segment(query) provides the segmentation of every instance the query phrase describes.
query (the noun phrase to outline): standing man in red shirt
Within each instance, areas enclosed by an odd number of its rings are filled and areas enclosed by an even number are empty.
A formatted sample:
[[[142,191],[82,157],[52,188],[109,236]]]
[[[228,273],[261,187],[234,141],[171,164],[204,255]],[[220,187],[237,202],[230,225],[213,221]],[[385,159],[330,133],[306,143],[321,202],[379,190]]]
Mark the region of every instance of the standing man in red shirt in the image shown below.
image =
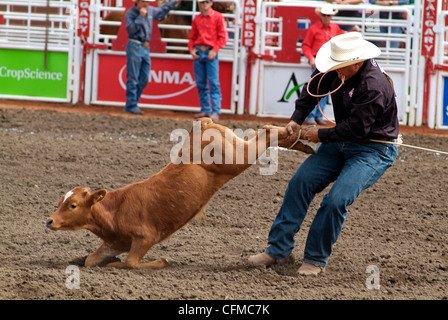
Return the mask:
[[[194,73],[200,101],[201,108],[201,112],[194,117],[198,118],[211,116],[212,120],[217,121],[221,112],[221,102],[222,98],[219,80],[219,70],[218,51],[225,45],[228,40],[228,34],[224,18],[222,14],[212,9],[213,0],[198,0],[199,8],[201,13],[194,18],[189,37],[188,47],[194,61]]]
[[[308,60],[312,68],[313,73],[315,69],[315,57],[321,46],[333,37],[344,33],[345,31],[340,28],[336,23],[332,23],[331,20],[334,15],[338,13],[338,10],[334,9],[332,5],[326,4],[321,8],[316,8],[316,14],[320,16],[320,20],[312,24],[309,28],[302,44],[302,53]],[[325,120],[322,118],[322,114],[317,106],[309,115],[305,121],[307,125],[326,124]],[[327,96],[321,98],[319,102],[322,111],[322,113],[329,97]],[[352,30],[359,31],[359,27],[355,26]]]

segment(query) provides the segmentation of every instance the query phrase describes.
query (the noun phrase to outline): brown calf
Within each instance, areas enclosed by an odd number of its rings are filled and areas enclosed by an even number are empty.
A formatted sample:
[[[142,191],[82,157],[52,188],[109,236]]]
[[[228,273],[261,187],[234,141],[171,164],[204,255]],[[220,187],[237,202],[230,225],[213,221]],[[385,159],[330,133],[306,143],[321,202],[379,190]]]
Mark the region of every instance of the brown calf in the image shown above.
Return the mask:
[[[236,151],[238,146],[244,146],[244,163],[240,162],[218,164],[201,162],[197,164],[191,163],[170,163],[158,173],[146,179],[109,192],[103,189],[93,192],[88,188],[77,187],[62,196],[57,209],[47,221],[47,227],[53,230],[72,230],[87,229],[102,239],[103,243],[96,251],[88,256],[84,265],[88,267],[99,265],[106,259],[124,252],[129,252],[125,262],[113,262],[106,265],[110,267],[123,267],[134,268],[138,267],[159,268],[165,267],[169,263],[164,259],[143,263],[139,262],[151,247],[170,236],[197,215],[205,213],[205,207],[217,191],[226,183],[249,167],[253,162],[249,163],[247,157],[249,148],[256,144],[258,158],[269,147],[271,134],[274,129],[278,130],[278,146],[290,147],[294,142],[286,139],[288,135],[284,127],[265,126],[265,130],[259,134],[255,132],[252,138],[245,141],[237,137],[230,129],[214,123],[208,118],[202,118],[199,134],[202,138],[207,129],[216,129],[220,136],[200,143],[200,152],[212,145],[214,152],[229,147]],[[193,129],[179,153],[179,157],[186,151],[193,162],[195,148],[193,144]],[[308,153],[313,153],[312,149],[299,142],[292,148]],[[267,142],[260,145],[259,140]],[[233,152],[234,160],[237,152]]]

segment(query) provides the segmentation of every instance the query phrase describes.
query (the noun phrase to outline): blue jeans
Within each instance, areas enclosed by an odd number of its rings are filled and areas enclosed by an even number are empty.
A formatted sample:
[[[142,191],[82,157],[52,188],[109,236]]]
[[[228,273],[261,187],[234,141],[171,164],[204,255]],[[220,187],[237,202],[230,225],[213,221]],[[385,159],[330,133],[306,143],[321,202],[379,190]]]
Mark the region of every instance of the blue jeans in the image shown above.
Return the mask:
[[[304,252],[303,261],[324,267],[327,263],[333,246],[340,234],[347,214],[347,207],[352,204],[362,191],[373,185],[394,162],[398,152],[396,146],[382,143],[327,142],[321,144],[316,153],[308,157],[298,169],[290,181],[281,207],[271,228],[266,253],[277,259],[282,259],[290,256],[294,247],[294,236],[298,232],[305,217],[310,204],[316,194],[324,190],[330,183],[334,182],[329,192],[324,197],[309,230]]]
[[[320,98],[319,102],[322,112],[320,111],[318,106],[316,103],[316,106],[311,113],[307,116],[306,120],[318,120],[323,118],[322,111],[323,112],[328,100],[328,96],[326,96],[321,98]]]
[[[149,48],[144,48],[141,44],[129,41],[126,48],[127,62],[127,71],[126,94],[126,101],[125,110],[130,111],[138,108],[138,102],[143,91],[147,84],[148,84],[150,68],[150,63]]]
[[[219,79],[219,67],[218,54],[213,61],[208,60],[209,50],[203,52],[197,49],[197,53],[201,58],[194,60],[194,73],[200,101],[201,111],[209,115],[212,113],[221,114],[221,102],[222,98]]]

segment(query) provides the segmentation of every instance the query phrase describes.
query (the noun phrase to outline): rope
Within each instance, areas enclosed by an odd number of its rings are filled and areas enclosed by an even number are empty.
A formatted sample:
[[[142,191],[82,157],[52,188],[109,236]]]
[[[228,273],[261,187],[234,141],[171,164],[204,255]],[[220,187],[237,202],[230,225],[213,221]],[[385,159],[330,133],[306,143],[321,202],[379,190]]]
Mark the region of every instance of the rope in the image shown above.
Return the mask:
[[[369,141],[379,143],[390,144],[394,145],[399,146],[416,149],[429,152],[448,155],[448,152],[432,149],[406,144],[404,144],[402,138],[402,134],[399,134],[397,141],[388,141],[372,139],[369,139]],[[298,138],[295,141],[288,149],[292,149],[301,139],[301,137],[302,129],[300,129],[298,134]]]
[[[321,108],[319,103],[320,99],[319,98],[330,95],[340,89],[341,87],[344,83],[344,79],[345,78],[341,79],[341,83],[337,88],[332,91],[325,94],[318,95],[321,82],[323,78],[329,71],[328,71],[324,73],[323,73],[322,77],[319,80],[317,88],[317,93],[316,95],[312,94],[309,90],[309,86],[312,81],[318,76],[322,74],[322,72],[320,72],[313,76],[308,83],[307,88],[307,90],[308,94],[312,96],[317,98],[317,105],[319,109],[320,112],[325,119],[331,123],[336,124],[336,123],[325,116]]]
[[[337,88],[332,91],[328,93],[319,95],[320,94],[313,95],[309,90],[309,84],[318,76],[322,74],[322,72],[319,72],[311,78],[309,82],[308,81],[307,90],[308,94],[314,97],[320,98],[325,96],[330,95],[339,90],[344,83],[344,79],[341,79],[341,83]],[[323,78],[329,71],[328,71],[324,73],[323,74],[318,83],[317,89],[317,93],[319,92],[319,88],[322,80]]]
[[[298,142],[301,138],[299,137],[301,137],[301,133],[302,129],[300,128],[299,130],[298,137],[295,141],[288,149],[292,149]]]
[[[389,144],[406,147],[421,150],[435,153],[444,154],[448,155],[448,152],[432,149],[416,146],[411,145],[407,144],[404,144],[402,140],[402,135],[400,134],[397,140],[399,140],[397,142],[391,141],[386,141],[371,139],[368,140],[370,141],[380,143],[384,143]]]

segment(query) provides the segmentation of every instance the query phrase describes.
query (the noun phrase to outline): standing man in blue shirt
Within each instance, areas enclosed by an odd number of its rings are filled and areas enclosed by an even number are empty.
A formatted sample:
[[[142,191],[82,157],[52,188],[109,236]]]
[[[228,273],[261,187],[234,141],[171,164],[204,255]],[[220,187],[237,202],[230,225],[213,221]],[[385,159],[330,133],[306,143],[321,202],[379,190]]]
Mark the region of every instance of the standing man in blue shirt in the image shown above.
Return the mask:
[[[124,110],[129,113],[141,115],[144,113],[138,108],[138,102],[142,93],[148,82],[150,69],[149,43],[151,38],[153,24],[153,20],[161,18],[168,14],[170,10],[175,8],[183,0],[173,0],[159,8],[150,6],[148,3],[155,0],[133,0],[136,5],[127,11],[125,18],[129,41],[126,48],[127,62],[126,104]]]

